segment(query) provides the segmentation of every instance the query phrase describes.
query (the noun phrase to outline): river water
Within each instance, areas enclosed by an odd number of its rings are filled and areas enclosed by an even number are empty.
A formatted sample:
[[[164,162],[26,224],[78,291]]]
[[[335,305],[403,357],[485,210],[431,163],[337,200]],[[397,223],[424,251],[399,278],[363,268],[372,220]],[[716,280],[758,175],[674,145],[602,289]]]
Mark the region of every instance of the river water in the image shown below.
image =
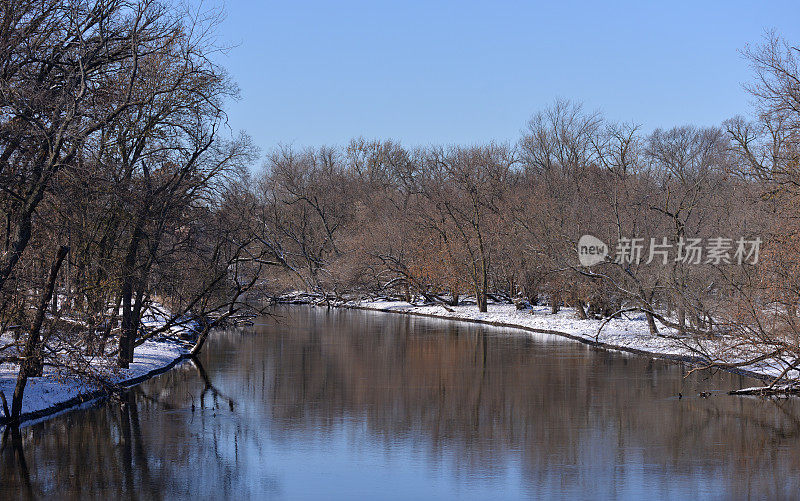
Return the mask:
[[[795,498],[800,490],[800,401],[768,400],[724,395],[727,390],[757,383],[725,372],[686,374],[688,368],[639,356],[598,351],[572,341],[507,329],[384,313],[303,307],[282,307],[250,329],[215,333],[198,364],[188,362],[116,398],[91,408],[72,411],[22,429],[5,440],[0,465],[0,498],[49,497],[84,499],[352,499],[679,498]],[[699,391],[712,391],[710,398],[697,397]]]

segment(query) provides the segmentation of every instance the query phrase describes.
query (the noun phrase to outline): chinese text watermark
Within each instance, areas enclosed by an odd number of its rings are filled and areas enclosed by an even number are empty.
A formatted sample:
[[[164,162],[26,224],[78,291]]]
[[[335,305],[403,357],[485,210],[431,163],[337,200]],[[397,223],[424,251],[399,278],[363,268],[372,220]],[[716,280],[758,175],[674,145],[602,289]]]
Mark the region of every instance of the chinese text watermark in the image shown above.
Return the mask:
[[[581,265],[587,267],[608,261],[625,265],[680,263],[695,265],[704,264],[712,265],[745,264],[758,264],[761,241],[759,237],[749,239],[742,236],[736,239],[724,237],[698,238],[679,238],[673,241],[666,237],[645,239],[640,237],[634,238],[622,237],[618,239],[613,253],[608,245],[598,238],[588,234],[582,236],[578,243],[578,255]]]

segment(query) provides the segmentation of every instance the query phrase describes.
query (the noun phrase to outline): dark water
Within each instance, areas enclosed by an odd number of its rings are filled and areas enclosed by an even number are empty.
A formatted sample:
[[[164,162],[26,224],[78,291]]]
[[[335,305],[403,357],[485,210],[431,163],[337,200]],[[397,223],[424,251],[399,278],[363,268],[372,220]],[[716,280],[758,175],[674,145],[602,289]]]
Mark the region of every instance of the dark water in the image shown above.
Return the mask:
[[[279,309],[280,317],[243,332],[219,333],[209,344],[199,366],[189,362],[129,392],[124,398],[22,428],[18,437],[8,437],[2,453],[0,498],[39,497],[122,499],[214,499],[283,498],[287,499],[570,498],[795,498],[800,491],[800,406],[796,400],[775,401],[726,396],[720,392],[754,383],[728,373],[684,375],[686,368],[641,357],[595,351],[567,340],[522,334],[517,331],[386,314],[298,307]],[[695,395],[701,390],[720,391],[707,399],[690,396],[677,400],[676,394]]]

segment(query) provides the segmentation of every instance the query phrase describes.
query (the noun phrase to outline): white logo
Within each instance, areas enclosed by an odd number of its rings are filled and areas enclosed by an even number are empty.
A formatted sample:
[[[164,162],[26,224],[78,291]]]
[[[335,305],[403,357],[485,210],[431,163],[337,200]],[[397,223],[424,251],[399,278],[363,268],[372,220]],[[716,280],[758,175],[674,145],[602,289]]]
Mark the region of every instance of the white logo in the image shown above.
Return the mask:
[[[609,248],[603,241],[592,235],[587,234],[580,237],[577,248],[579,261],[582,266],[589,267],[605,261],[608,254]]]

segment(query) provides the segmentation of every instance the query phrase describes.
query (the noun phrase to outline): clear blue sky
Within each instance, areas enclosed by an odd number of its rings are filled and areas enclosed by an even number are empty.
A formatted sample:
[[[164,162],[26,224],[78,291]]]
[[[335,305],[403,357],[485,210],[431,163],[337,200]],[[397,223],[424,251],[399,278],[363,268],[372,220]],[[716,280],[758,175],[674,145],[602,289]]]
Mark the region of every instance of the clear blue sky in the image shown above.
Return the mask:
[[[391,138],[410,145],[515,141],[530,116],[560,97],[576,100],[614,120],[638,122],[647,130],[689,123],[708,126],[749,110],[750,99],[741,86],[751,78],[750,67],[738,52],[749,42],[758,42],[766,29],[773,29],[791,41],[800,43],[800,5],[794,2],[648,2],[544,2],[328,1],[225,1],[227,15],[219,34],[219,42],[237,46],[219,60],[241,87],[242,100],[229,106],[230,126],[247,131],[264,151],[282,143],[297,146],[345,144],[351,137]],[[205,0],[205,6],[222,5],[222,0]]]

